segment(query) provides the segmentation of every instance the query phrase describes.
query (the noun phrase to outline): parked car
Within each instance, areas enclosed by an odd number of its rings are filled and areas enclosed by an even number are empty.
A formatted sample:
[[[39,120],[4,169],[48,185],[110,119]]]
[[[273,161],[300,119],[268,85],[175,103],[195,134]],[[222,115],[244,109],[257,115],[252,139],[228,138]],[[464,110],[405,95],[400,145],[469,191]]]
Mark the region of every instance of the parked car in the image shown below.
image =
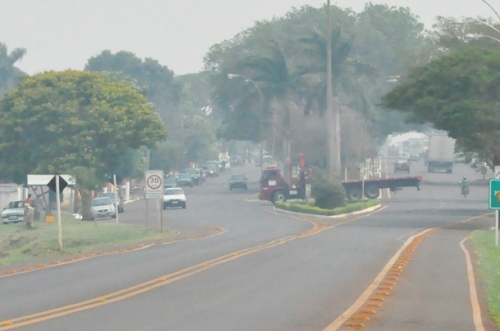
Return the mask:
[[[110,217],[115,218],[116,216],[116,210],[112,200],[108,197],[97,197],[99,198],[94,198],[91,203],[91,209],[93,217],[94,218],[101,218]]]
[[[180,173],[177,178],[178,187],[179,186],[186,186],[193,187],[193,180],[190,174],[188,173]]]
[[[395,172],[401,171],[409,173],[410,171],[410,167],[409,160],[405,159],[398,159],[395,163],[394,173]]]
[[[165,189],[163,199],[163,209],[166,209],[168,207],[182,207],[184,210],[186,207],[186,197],[184,192],[181,187],[177,187],[175,188],[169,188]]]
[[[190,175],[192,179],[194,185],[198,185],[200,181],[200,175],[198,171],[194,168],[186,168],[181,171],[181,174],[186,173]]]
[[[11,201],[13,202],[9,202],[8,206],[2,211],[2,223],[7,224],[7,223],[11,223],[22,222],[24,219],[25,205],[24,201]]]
[[[121,197],[121,193],[118,192],[118,200],[115,200],[115,193],[113,192],[107,192],[109,193],[104,193],[100,196],[103,197],[109,197],[112,201],[116,209],[117,207],[120,214],[124,212],[124,201],[122,195]]]
[[[247,178],[242,174],[232,174],[229,180],[229,189],[232,190],[235,188],[241,188],[247,190]]]
[[[170,188],[178,187],[178,183],[176,178],[172,177],[169,177],[164,179],[164,187],[165,189]]]

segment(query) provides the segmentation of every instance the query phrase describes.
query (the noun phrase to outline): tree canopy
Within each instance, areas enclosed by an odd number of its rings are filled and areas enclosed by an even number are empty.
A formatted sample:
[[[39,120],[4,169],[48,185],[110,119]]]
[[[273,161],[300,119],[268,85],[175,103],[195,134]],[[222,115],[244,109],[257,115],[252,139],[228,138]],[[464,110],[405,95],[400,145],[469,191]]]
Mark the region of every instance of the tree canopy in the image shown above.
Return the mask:
[[[111,174],[118,168],[121,158],[130,149],[137,149],[141,146],[150,146],[166,137],[166,131],[161,121],[148,105],[147,100],[134,89],[123,83],[113,82],[99,73],[83,72],[69,70],[62,72],[49,72],[29,77],[24,77],[18,87],[5,96],[0,103],[0,159],[9,161],[0,163],[0,178],[9,179],[15,182],[24,183],[28,173],[72,173],[78,178],[78,173],[74,173],[74,167],[83,167],[94,170],[96,176],[104,180],[106,174]]]
[[[432,40],[416,17],[406,8],[368,3],[362,12],[356,13],[349,9],[332,6],[332,16],[334,24],[331,31],[327,31],[325,7],[315,8],[308,6],[295,8],[282,17],[277,17],[269,21],[262,21],[232,38],[212,47],[205,57],[205,68],[212,73],[211,91],[215,105],[214,110],[224,118],[218,134],[222,138],[258,141],[263,136],[268,138],[275,135],[262,134],[259,127],[262,123],[259,114],[262,108],[261,102],[254,86],[242,80],[228,80],[228,74],[240,74],[253,80],[262,91],[265,114],[274,115],[273,120],[265,117],[264,127],[272,121],[274,129],[278,128],[277,117],[286,124],[289,105],[301,109],[306,113],[321,114],[325,111],[326,87],[326,36],[331,36],[333,43],[332,59],[335,83],[341,104],[357,111],[369,119],[371,136],[383,137],[394,130],[404,128],[403,118],[397,113],[386,114],[378,106],[381,97],[391,86],[387,81],[389,76],[405,74],[409,67],[416,64],[427,63],[432,55]],[[294,134],[283,125],[280,135],[290,135],[294,140]]]
[[[382,97],[383,105],[388,108],[400,110],[410,115],[409,120],[418,123],[432,123],[435,128],[448,131],[449,135],[457,139],[457,144],[465,150],[479,152],[490,158],[500,155],[500,148],[497,143],[500,139],[500,115],[498,111],[500,104],[500,51],[480,48],[468,48],[439,58],[422,67],[415,68],[400,85]]]

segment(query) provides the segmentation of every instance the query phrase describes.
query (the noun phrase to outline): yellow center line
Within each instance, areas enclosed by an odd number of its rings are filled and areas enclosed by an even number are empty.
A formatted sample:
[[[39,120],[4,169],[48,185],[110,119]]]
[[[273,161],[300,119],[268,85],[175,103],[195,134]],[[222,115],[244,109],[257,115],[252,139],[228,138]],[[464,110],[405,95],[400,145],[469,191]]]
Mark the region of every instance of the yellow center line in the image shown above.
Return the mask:
[[[299,218],[298,219],[312,223],[313,227],[311,230],[295,235],[273,240],[265,244],[244,249],[177,271],[134,286],[92,299],[69,305],[45,311],[20,317],[0,322],[0,331],[7,330],[40,322],[93,308],[123,300],[134,296],[171,283],[199,273],[207,270],[218,265],[232,261],[259,251],[278,246],[294,240],[313,235],[346,223],[354,221],[372,214],[360,215],[330,226],[324,226],[322,222],[318,220]]]

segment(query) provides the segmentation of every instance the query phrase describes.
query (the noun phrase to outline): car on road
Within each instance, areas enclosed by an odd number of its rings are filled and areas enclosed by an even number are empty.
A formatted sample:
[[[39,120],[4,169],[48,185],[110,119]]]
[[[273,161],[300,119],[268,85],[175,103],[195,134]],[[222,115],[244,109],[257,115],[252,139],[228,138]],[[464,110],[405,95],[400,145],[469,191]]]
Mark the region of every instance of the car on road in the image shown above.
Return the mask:
[[[247,190],[247,178],[242,174],[232,174],[229,180],[229,189],[232,190],[236,188],[239,188]]]
[[[166,209],[168,207],[181,207],[186,210],[186,197],[184,192],[182,188],[178,187],[174,188],[171,188],[165,189],[163,199],[163,209]]]
[[[186,186],[193,187],[193,180],[190,174],[188,173],[180,173],[177,178],[178,187],[179,186]]]
[[[218,177],[219,175],[218,166],[216,162],[217,161],[213,161],[216,163],[210,163],[212,162],[208,161],[203,165],[203,169],[207,177]]]
[[[120,214],[124,212],[124,200],[120,193],[117,194],[117,200],[115,200],[115,192],[108,192],[102,194],[101,197],[109,197],[112,201],[116,209],[117,207]]]
[[[97,197],[92,200],[91,205],[91,209],[94,220],[96,218],[103,218],[108,217],[115,218],[116,216],[116,210],[113,201],[108,197]]]
[[[419,161],[420,159],[420,153],[416,152],[411,152],[410,155],[410,161]]]
[[[9,202],[8,206],[2,211],[2,223],[7,224],[7,223],[11,223],[22,222],[24,219],[25,205],[24,201],[11,201],[13,202]]]
[[[409,160],[405,159],[398,159],[395,163],[394,172],[405,172],[409,173],[410,171],[410,165]]]
[[[178,183],[176,178],[172,177],[169,177],[164,179],[164,187],[165,189],[170,188],[178,187]]]
[[[198,185],[200,182],[200,176],[199,171],[198,171],[194,168],[186,168],[181,171],[181,174],[186,173],[190,175],[192,179],[194,185]]]

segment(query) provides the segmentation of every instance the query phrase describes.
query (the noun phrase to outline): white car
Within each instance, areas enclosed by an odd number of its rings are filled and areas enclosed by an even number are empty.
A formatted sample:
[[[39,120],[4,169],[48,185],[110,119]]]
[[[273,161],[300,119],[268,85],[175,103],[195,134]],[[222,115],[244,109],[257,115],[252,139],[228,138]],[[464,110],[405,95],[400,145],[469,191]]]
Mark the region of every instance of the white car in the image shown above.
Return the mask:
[[[116,216],[116,210],[113,201],[108,197],[100,197],[92,200],[91,205],[92,214],[94,218],[101,218],[110,217],[115,218]]]
[[[168,207],[182,207],[184,210],[186,207],[186,197],[184,192],[182,188],[178,187],[174,187],[176,188],[166,188],[164,192],[163,201],[163,209],[166,209]]]
[[[13,201],[8,204],[8,207],[4,208],[2,212],[2,221],[4,224],[9,223],[22,222],[24,219],[25,205],[24,201]]]

